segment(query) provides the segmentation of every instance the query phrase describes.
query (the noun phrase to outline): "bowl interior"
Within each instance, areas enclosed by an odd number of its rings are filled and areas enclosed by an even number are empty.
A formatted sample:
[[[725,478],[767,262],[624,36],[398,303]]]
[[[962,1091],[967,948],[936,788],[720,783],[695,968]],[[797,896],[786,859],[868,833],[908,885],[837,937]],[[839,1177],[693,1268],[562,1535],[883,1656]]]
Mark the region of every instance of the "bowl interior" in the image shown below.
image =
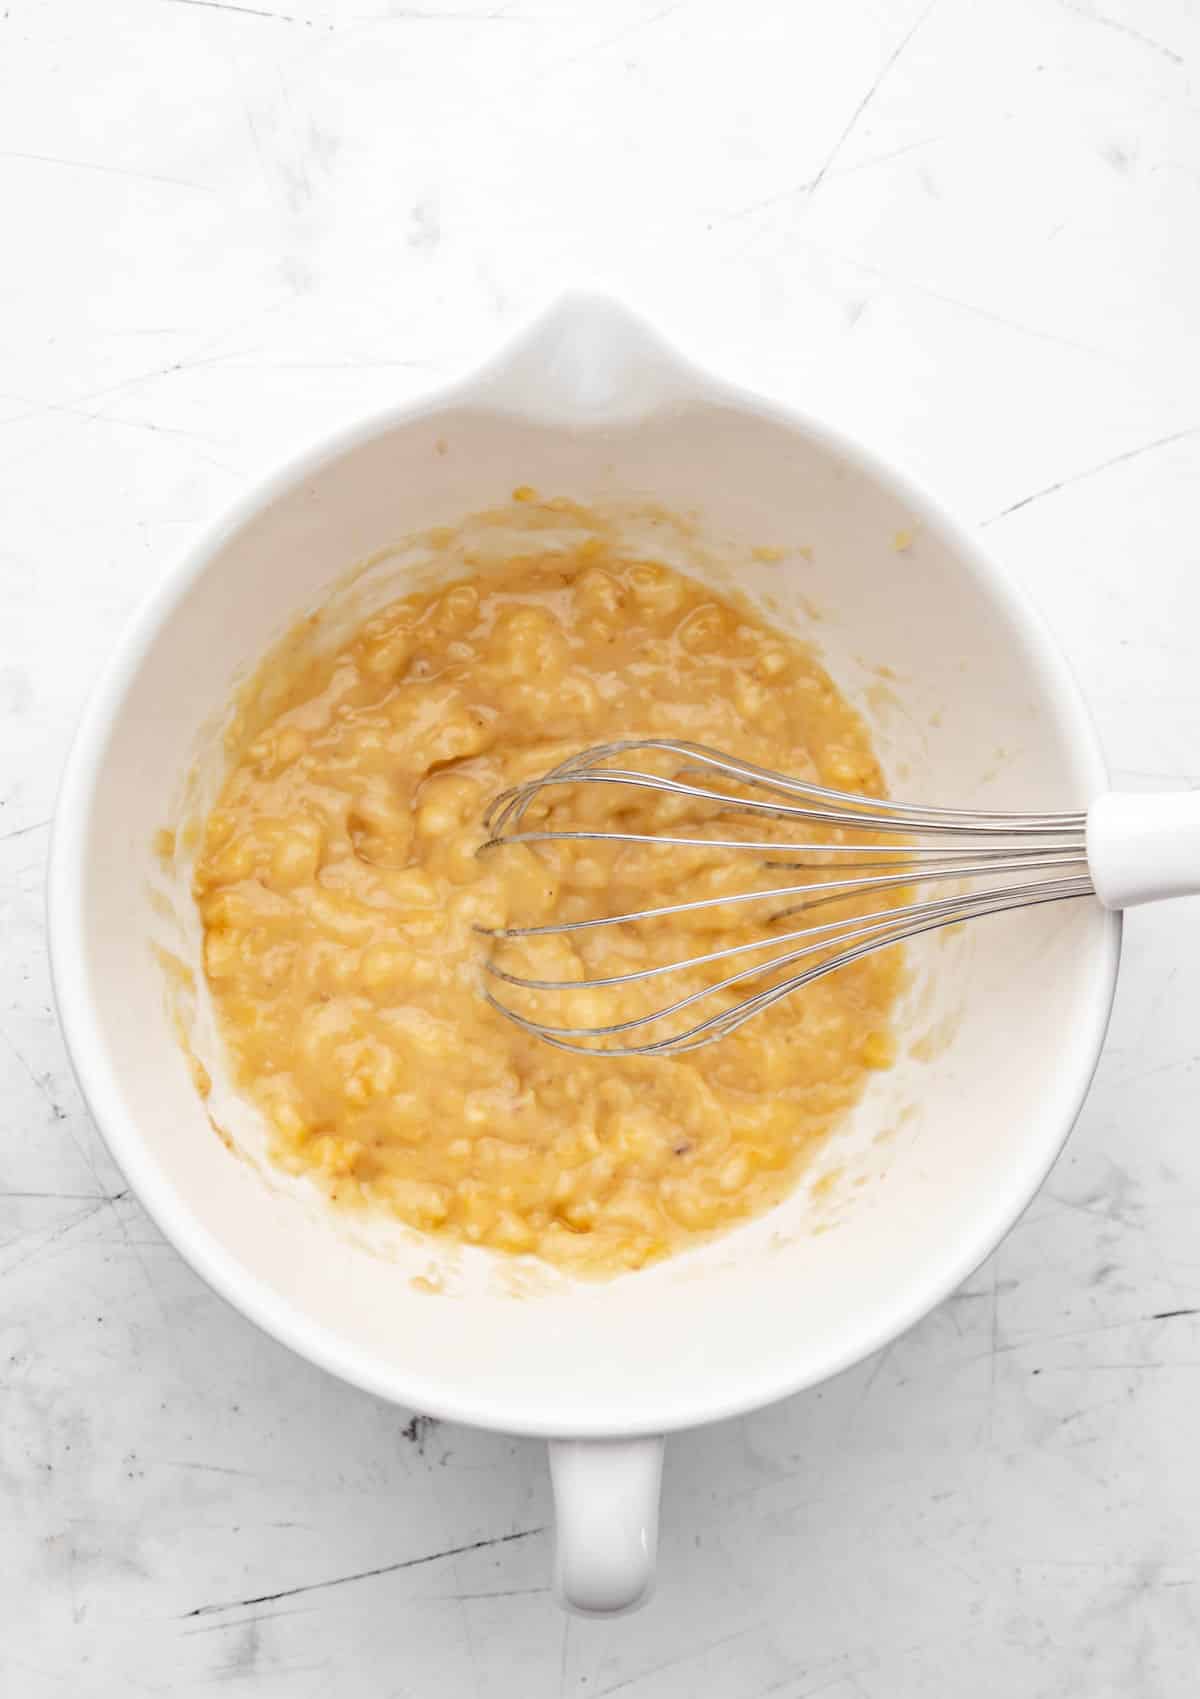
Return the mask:
[[[632,539],[754,597],[777,621],[815,641],[834,676],[871,722],[895,795],[962,806],[1052,808],[1082,805],[1104,780],[1071,682],[1037,627],[964,538],[914,494],[823,434],[716,391],[626,420],[566,428],[470,401],[385,422],[288,479],[208,542],[165,586],[112,667],[85,725],[64,792],[54,851],[52,931],[57,989],[80,1079],[118,1160],[159,1223],[205,1276],[263,1326],[340,1374],[410,1406],[516,1431],[578,1434],[646,1431],[716,1417],[816,1380],[871,1350],[916,1318],[984,1256],[1032,1195],[1072,1121],[1103,1035],[1116,959],[1117,923],[1089,902],[1000,917],[914,945],[903,1057],[874,1087],[795,1195],[772,1214],[687,1257],[604,1285],[582,1285],[447,1252],[414,1234],[350,1232],[301,1187],[276,1184],[214,1136],[165,1010],[163,973],[149,945],[156,931],[154,843],[199,752],[201,789],[217,770],[215,734],[237,679],[290,620],[321,601],[350,566],[418,531],[503,502],[518,483],[624,514]],[[696,517],[691,539],[638,504]],[[384,568],[392,582],[418,567],[401,551]],[[436,1266],[445,1291],[412,1284]],[[780,561],[754,558],[761,547],[787,551]],[[195,954],[195,925],[179,948]]]

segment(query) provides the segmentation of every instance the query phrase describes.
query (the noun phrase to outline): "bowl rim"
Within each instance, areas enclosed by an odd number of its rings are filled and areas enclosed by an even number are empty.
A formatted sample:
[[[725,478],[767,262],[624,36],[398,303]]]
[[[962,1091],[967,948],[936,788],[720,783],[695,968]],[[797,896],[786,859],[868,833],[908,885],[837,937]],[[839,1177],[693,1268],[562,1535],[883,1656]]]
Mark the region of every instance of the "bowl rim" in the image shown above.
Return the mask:
[[[1028,1137],[1006,1192],[980,1213],[956,1253],[933,1261],[866,1321],[848,1330],[843,1346],[781,1372],[773,1366],[730,1387],[716,1374],[706,1399],[637,1405],[621,1421],[586,1411],[548,1419],[510,1383],[481,1390],[464,1378],[453,1387],[441,1376],[428,1383],[418,1368],[398,1373],[373,1354],[355,1347],[252,1274],[219,1243],[161,1170],[121,1103],[116,1074],[97,1031],[83,973],[85,859],[83,851],[107,741],[128,689],[168,619],[226,541],[272,503],[336,460],[389,431],[470,406],[500,416],[532,416],[528,406],[506,407],[498,377],[546,323],[569,311],[594,310],[597,298],[572,296],[560,301],[481,367],[416,399],[357,418],[283,460],[234,500],[184,547],[152,586],[111,652],[87,698],[63,769],[48,848],[46,903],[51,981],[66,1048],[81,1094],[108,1149],[144,1209],[188,1265],[208,1286],[272,1338],[344,1381],[400,1406],[468,1425],[539,1437],[614,1438],[669,1432],[741,1415],[830,1379],[890,1344],[946,1299],[996,1249],[1036,1195],[1070,1135],[1099,1062],[1115,993],[1122,930],[1119,912],[1100,910],[1089,983],[1071,1031],[1075,1058],[1039,1117],[1040,1138]],[[1097,795],[1108,783],[1097,732],[1077,681],[1038,610],[959,521],[916,480],[825,420],[712,375],[679,355],[624,307],[600,297],[601,311],[618,316],[662,352],[686,385],[685,398],[699,405],[720,405],[813,442],[905,503],[921,525],[939,533],[963,567],[1005,608],[1052,699],[1059,727]]]

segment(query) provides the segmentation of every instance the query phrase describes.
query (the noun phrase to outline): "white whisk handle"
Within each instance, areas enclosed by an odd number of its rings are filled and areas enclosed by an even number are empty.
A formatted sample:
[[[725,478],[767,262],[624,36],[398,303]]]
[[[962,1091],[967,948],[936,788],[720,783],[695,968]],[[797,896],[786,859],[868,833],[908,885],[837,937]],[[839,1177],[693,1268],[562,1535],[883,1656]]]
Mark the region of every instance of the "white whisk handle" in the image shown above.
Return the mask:
[[[1106,909],[1120,909],[1157,900],[1200,893],[1200,790],[1161,794],[1106,793],[1097,798],[1088,810],[1086,846],[1089,870],[1097,896]]]

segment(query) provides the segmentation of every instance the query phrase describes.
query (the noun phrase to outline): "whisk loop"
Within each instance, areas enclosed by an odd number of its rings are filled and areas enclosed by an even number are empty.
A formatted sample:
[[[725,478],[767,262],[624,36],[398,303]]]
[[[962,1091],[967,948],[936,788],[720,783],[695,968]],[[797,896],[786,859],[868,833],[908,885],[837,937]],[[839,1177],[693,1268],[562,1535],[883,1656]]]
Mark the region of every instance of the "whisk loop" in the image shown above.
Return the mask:
[[[686,976],[738,957],[757,959],[657,1007],[608,1024],[558,1024],[526,1014],[485,987],[487,1001],[515,1024],[561,1049],[587,1054],[672,1056],[715,1042],[807,985],[876,951],[949,925],[1011,909],[1090,896],[1085,812],[1025,814],[922,806],[842,792],[771,771],[700,744],[670,739],[635,739],[595,746],[570,757],[543,775],[501,793],[486,810],[484,854],[511,845],[586,842],[749,853],[763,869],[835,875],[673,902],[649,908],[535,925],[482,929],[498,941],[545,938],[674,919],[739,904],[769,903],[768,925],[850,898],[867,898],[929,882],[960,882],[952,894],[767,933],[763,937],[624,972],[588,978],[535,978],[487,962],[489,978],[526,995],[610,992],[673,975]],[[712,805],[714,825],[734,815],[796,823],[798,828],[864,832],[900,840],[832,843],[603,828],[525,829],[530,806],[581,785],[618,787],[681,799],[690,808]],[[653,756],[682,762],[673,776],[660,775],[640,765]],[[766,977],[771,982],[750,990],[746,983]]]

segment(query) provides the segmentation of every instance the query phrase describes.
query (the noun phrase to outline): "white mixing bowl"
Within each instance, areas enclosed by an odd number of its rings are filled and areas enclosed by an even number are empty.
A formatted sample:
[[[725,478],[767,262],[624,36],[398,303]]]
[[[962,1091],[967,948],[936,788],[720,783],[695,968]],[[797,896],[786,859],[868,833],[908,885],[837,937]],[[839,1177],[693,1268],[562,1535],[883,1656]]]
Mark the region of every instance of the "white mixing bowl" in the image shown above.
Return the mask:
[[[1099,1055],[1118,968],[1120,918],[1089,901],[1002,917],[911,949],[914,983],[903,1020],[913,1042],[824,1152],[813,1178],[773,1213],[685,1257],[605,1283],[512,1281],[480,1251],[456,1262],[432,1240],[399,1230],[381,1251],[298,1188],[273,1184],[214,1136],[164,1009],[163,976],[152,951],[153,841],[197,752],[215,762],[213,732],[237,680],[290,620],[319,601],[347,568],[412,533],[506,501],[516,484],[601,505],[644,497],[691,515],[776,619],[817,638],[824,662],[869,720],[894,791],[924,802],[1028,809],[1081,807],[1105,787],[1097,741],[1067,668],[1016,589],[930,500],[827,429],[716,382],[682,361],[620,308],[591,298],[568,298],[473,381],[340,435],[250,495],[168,571],[112,658],[86,713],[63,780],[50,857],[50,933],[54,982],[69,1049],[88,1103],[129,1183],[162,1230],[214,1288],[276,1338],[333,1373],[399,1404],[458,1421],[549,1439],[559,1525],[559,1591],[575,1609],[615,1610],[639,1603],[652,1585],[662,1434],[748,1410],[817,1383],[885,1345],[936,1305],[989,1254],[1031,1199],[1070,1131]],[[781,563],[754,558],[753,545],[804,546]],[[448,1270],[441,1294],[412,1279],[434,1265]]]

